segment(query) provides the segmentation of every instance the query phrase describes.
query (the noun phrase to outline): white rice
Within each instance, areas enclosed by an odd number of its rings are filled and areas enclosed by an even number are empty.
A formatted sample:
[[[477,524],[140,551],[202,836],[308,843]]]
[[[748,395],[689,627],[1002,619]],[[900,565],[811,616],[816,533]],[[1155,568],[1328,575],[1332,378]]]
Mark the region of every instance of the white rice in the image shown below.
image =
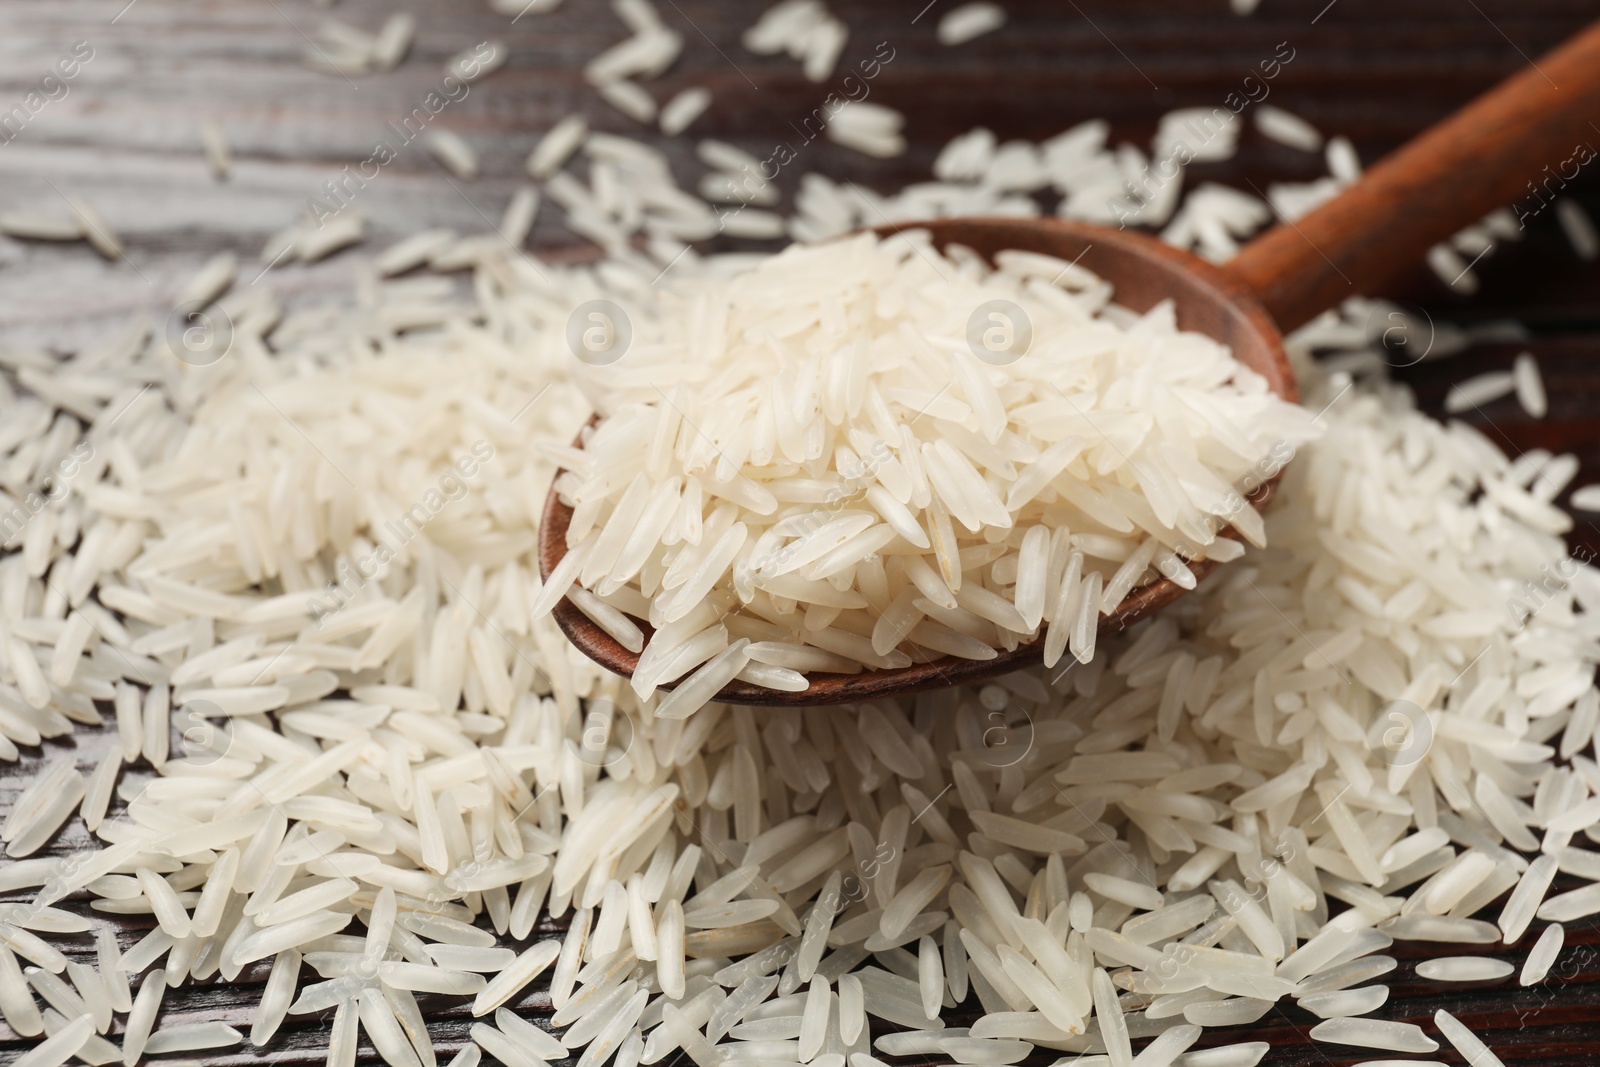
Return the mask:
[[[531,231],[537,214],[540,201],[537,190],[530,186],[523,186],[518,188],[508,203],[502,218],[499,229],[502,236],[515,247],[521,247],[526,241]]]
[[[1590,512],[1600,512],[1600,485],[1592,485],[1582,487],[1574,491],[1570,499],[1570,506],[1576,510]]]
[[[1334,178],[1341,183],[1353,183],[1361,177],[1362,167],[1353,145],[1347,138],[1336,136],[1328,141],[1325,151],[1328,169]]]
[[[1254,110],[1253,119],[1257,129],[1265,136],[1278,143],[1306,152],[1317,152],[1323,150],[1324,138],[1320,131],[1304,119],[1272,104],[1260,104]]]
[[[123,1054],[126,1061],[138,1062],[147,1043],[167,985],[165,969],[157,967],[145,976],[126,1022],[123,1039]]]
[[[1428,265],[1442,282],[1461,293],[1469,295],[1476,292],[1479,286],[1478,277],[1471,271],[1471,263],[1449,245],[1441,244],[1432,247],[1427,254],[1426,261]]]
[[[1235,156],[1242,125],[1234,122],[1231,114],[1224,113],[1225,120],[1219,122],[1216,112],[1211,108],[1198,107],[1179,109],[1162,115],[1152,147],[1158,161],[1189,159],[1198,162],[1221,162]],[[1152,217],[1151,222],[1162,221]]]
[[[1414,1053],[1426,1053],[1436,1051],[1440,1046],[1414,1024],[1380,1020],[1353,1018],[1333,1018],[1319,1023],[1310,1030],[1310,1037],[1315,1041]]]
[[[479,43],[451,57],[445,64],[445,73],[469,83],[479,80],[503,66],[509,57],[509,49],[502,41],[488,40]]]
[[[152,1055],[230,1047],[241,1042],[242,1034],[234,1028],[219,1022],[204,1022],[167,1027],[152,1034],[145,1045],[145,1055]]]
[[[585,78],[598,88],[626,78],[652,79],[667,70],[681,53],[683,42],[681,34],[664,26],[658,13],[646,3],[617,4],[617,12],[634,31],[631,37],[596,56],[584,67]]]
[[[639,123],[648,123],[655,120],[657,109],[654,100],[646,90],[635,82],[624,80],[610,81],[597,87],[598,94],[608,103],[628,117]]]
[[[1458,414],[1493,402],[1514,392],[1518,386],[1514,373],[1494,371],[1481,374],[1451,386],[1444,403],[1445,410],[1452,414]]]
[[[1005,11],[998,4],[983,2],[972,2],[951,9],[940,17],[937,28],[937,35],[940,43],[949,46],[958,46],[1000,28],[1006,21]]]
[[[858,101],[842,108],[833,115],[826,128],[826,134],[830,140],[875,158],[890,158],[904,153],[907,144],[901,132],[905,118],[900,112],[883,105]]]
[[[819,238],[883,219],[1038,210],[1034,192],[1057,194],[1074,219],[1106,217],[1142,158],[1090,122],[1039,146],[965,134],[939,157],[940,184],[876,195],[804,175],[795,214],[740,212],[727,221],[675,186],[659,152],[559,123],[529,159],[573,228],[605,246],[599,265],[569,268],[506,249],[538,204],[523,190],[500,226],[505,234],[419,234],[374,265],[386,278],[427,266],[473,270],[474,290],[430,274],[363,282],[359,300],[290,314],[253,294],[227,295],[218,271],[193,298],[221,298],[242,347],[213,379],[173,378],[165,346],[116,335],[74,357],[3,354],[9,374],[0,450],[24,480],[67,453],[85,426],[98,427],[72,494],[31,519],[0,581],[7,606],[0,730],[14,757],[116,707],[118,742],[87,783],[68,759],[47,766],[17,801],[1,833],[10,856],[39,849],[79,805],[98,845],[64,861],[12,859],[0,873],[7,889],[38,889],[28,927],[0,923],[0,1009],[17,1032],[83,1038],[71,1048],[45,1042],[24,1063],[110,1057],[91,1031],[126,1012],[124,1053],[237,1043],[229,1027],[181,1022],[151,1036],[167,978],[232,981],[250,961],[274,957],[251,1040],[269,1046],[290,1010],[334,1013],[330,1057],[353,1063],[361,1025],[390,1063],[431,1063],[427,1025],[412,989],[473,999],[476,1041],[502,1060],[875,1063],[868,1016],[888,1041],[966,1063],[1103,1042],[1103,1063],[1255,1064],[1262,1042],[1187,1052],[1198,1027],[1151,1024],[1189,1015],[1208,1024],[1247,1021],[1286,991],[1327,1017],[1317,1038],[1422,1049],[1421,1033],[1352,1016],[1378,1008],[1391,938],[1515,942],[1534,916],[1600,909],[1591,886],[1544,900],[1555,867],[1593,881],[1600,863],[1571,837],[1592,821],[1580,762],[1594,732],[1583,646],[1594,574],[1585,565],[1557,586],[1568,522],[1551,504],[1576,465],[1549,455],[1510,461],[1466,427],[1445,428],[1377,377],[1356,382],[1308,361],[1310,337],[1364,345],[1370,309],[1353,304],[1290,342],[1325,440],[1300,442],[1279,503],[1243,561],[1161,617],[1124,635],[1096,635],[1101,609],[1175,557],[1165,547],[1199,482],[1193,466],[1052,451],[1085,408],[1097,420],[1140,408],[1114,373],[1070,403],[1025,396],[1027,358],[1012,372],[963,358],[965,314],[923,339],[952,366],[912,349],[920,373],[864,390],[856,354],[770,374],[773,353],[838,318],[776,286],[760,326],[767,378],[790,404],[769,407],[772,433],[721,402],[669,391],[701,430],[615,446],[623,478],[567,488],[594,538],[541,590],[531,558],[537,502],[595,396],[572,382],[564,331],[571,308],[602,293],[637,321],[636,351],[661,361],[662,323],[690,325],[703,350],[741,342],[693,302],[750,280],[750,262],[683,251],[722,232]],[[993,684],[876,703],[853,714],[776,713],[727,706],[711,698],[729,677],[789,687],[801,673],[909,662],[916,645],[992,655],[1010,642],[1051,637],[1087,662],[1068,674],[1020,671]],[[995,276],[955,249],[937,263],[962,279],[1004,284],[1040,327],[1052,310],[1126,344],[1192,360],[1160,314],[1141,323],[1079,266],[1003,256]],[[548,619],[531,617],[579,582],[589,614],[612,623],[659,610],[647,675],[676,689],[641,695],[568,650]],[[1173,186],[1146,191],[1138,219],[1219,260],[1267,220],[1266,204],[1216,187],[1180,201]],[[125,955],[103,948],[98,974],[48,942],[82,924],[49,904],[83,888],[106,914],[152,914],[157,926]],[[784,3],[752,32],[824,76],[844,47],[843,26],[817,3]],[[1209,461],[1253,418],[1218,410],[1206,389],[1143,378],[1181,397]],[[658,13],[637,2],[616,9],[642,44],[611,56],[638,79],[673,59]],[[277,238],[309,261],[361,239],[365,222],[352,211]],[[502,1008],[552,966],[551,996],[571,1043],[559,1042]],[[891,154],[899,113],[850,105],[842,131]],[[379,36],[330,26],[324,38],[363,70],[381,67]],[[108,819],[120,758],[159,772]],[[1457,261],[1504,233],[1486,220],[1447,247]],[[1546,974],[1559,950],[1558,925],[1530,953],[1525,979]],[[982,1009],[969,1029],[935,1017],[975,992]],[[169,752],[173,706],[207,726]],[[1018,525],[1011,492],[1066,518]],[[1359,172],[1346,147],[1328,146],[1334,186]],[[1471,956],[1424,965],[1439,978],[1481,973]],[[560,172],[588,138],[588,184]],[[1472,917],[1516,884],[1497,927]],[[570,916],[564,940],[534,936],[535,923]],[[1439,1027],[1471,1059],[1490,1061],[1441,1017]],[[766,572],[750,564],[762,546],[791,554]],[[877,634],[874,613],[897,604],[900,629]],[[635,472],[648,476],[606,540]],[[1124,423],[1110,429],[1118,445],[1152,430]],[[750,164],[722,152],[723,180]]]
[[[1105,970],[1096,967],[1091,973],[1091,989],[1096,1017],[1100,1025],[1100,1036],[1105,1045],[1112,1067],[1130,1067],[1133,1061],[1126,1022],[1113,985]]]
[[[1507,961],[1484,957],[1456,956],[1420,961],[1416,969],[1418,976],[1429,980],[1453,982],[1489,981],[1505,977],[1517,969]]]
[[[1247,1042],[1220,1046],[1183,1054],[1176,1062],[1179,1067],[1255,1067],[1270,1049],[1267,1042]]]
[[[372,64],[375,69],[381,71],[391,70],[398,66],[410,50],[416,32],[416,18],[407,12],[399,12],[389,17],[380,29],[372,45]]]
[[[214,176],[219,180],[227,180],[231,174],[233,162],[232,154],[220,125],[215,120],[208,119],[201,121],[200,128],[203,150],[208,164]]]
[[[292,1001],[299,974],[302,958],[300,951],[290,949],[275,956],[250,1032],[250,1042],[257,1047],[265,1045],[273,1036],[282,1022]]]
[[[1555,202],[1556,215],[1564,233],[1576,254],[1585,261],[1593,261],[1600,257],[1600,235],[1593,221],[1581,205],[1569,198],[1558,198]]]
[[[364,216],[355,211],[346,211],[329,220],[318,230],[303,229],[297,232],[292,241],[292,249],[297,258],[306,263],[315,263],[364,239],[366,234],[366,221]]]
[[[1457,1051],[1474,1067],[1504,1067],[1502,1061],[1476,1036],[1447,1011],[1440,1009],[1435,1013],[1435,1025]]]
[[[1564,927],[1558,923],[1552,923],[1544,930],[1526,958],[1519,979],[1519,984],[1525,987],[1537,984],[1543,981],[1559,956],[1564,943]]]
[[[986,462],[983,437],[976,435],[959,451],[944,440],[922,444],[909,429],[900,430],[897,450],[864,426],[846,428],[860,448],[842,454],[835,495],[848,493],[868,451],[883,491],[866,497],[876,511],[842,506],[820,509],[804,503],[779,511],[770,489],[743,476],[725,482],[712,478],[708,487],[729,502],[716,514],[718,537],[676,553],[669,566],[667,552],[687,532],[673,526],[669,510],[639,528],[646,502],[641,473],[612,475],[612,464],[632,465],[631,440],[667,431],[661,471],[677,471],[669,486],[701,482],[696,470],[711,432],[700,429],[716,417],[712,409],[764,404],[759,391],[738,381],[740,390],[724,400],[698,395],[660,405],[660,393],[638,394],[620,382],[605,386],[610,389],[600,406],[615,412],[588,441],[574,476],[612,489],[594,499],[589,519],[568,531],[570,553],[532,606],[536,615],[548,610],[574,577],[592,593],[624,588],[643,590],[639,575],[664,566],[664,587],[651,610],[658,623],[679,624],[707,592],[732,580],[732,592],[766,628],[778,620],[763,598],[775,595],[813,604],[806,616],[828,610],[831,626],[807,626],[792,637],[868,666],[882,666],[923,644],[955,654],[989,658],[997,644],[1028,640],[1044,622],[1044,605],[1060,598],[1022,592],[1044,570],[1043,536],[1025,537],[1030,574],[991,580],[1009,593],[995,594],[981,579],[958,579],[953,516],[964,532],[1014,527],[1052,492],[1062,492],[1062,470],[1074,453],[1040,444],[1041,457],[1002,501],[973,464]],[[853,243],[778,257],[727,292],[732,313],[794,276],[824,272],[843,279],[862,269],[864,278],[915,277],[919,286],[938,285],[941,271],[936,252],[862,238]],[[656,714],[672,718],[694,710],[742,669],[738,641],[717,628],[701,629],[691,641],[669,626],[647,645],[634,676],[634,690],[642,695],[686,670],[705,664],[659,704]],[[886,573],[888,599],[917,604],[907,591],[914,585],[940,599],[947,608],[930,605],[922,611],[955,612],[900,632],[904,639],[867,649],[856,635],[875,627],[862,594],[833,588],[817,579],[854,573],[859,581],[880,581],[859,569],[872,553],[901,537],[924,550],[924,560]],[[1051,647],[1057,656],[1068,645],[1080,659],[1089,659],[1100,614],[1111,612],[1142,578],[1155,544],[1148,542],[1117,567],[1085,576],[1068,638]],[[1001,433],[1009,419],[996,393],[997,381],[977,359],[955,358],[972,416],[993,435]],[[914,413],[928,401],[869,364],[827,372],[852,374],[886,401]],[[1193,501],[1160,495],[1154,503],[1188,531],[1205,525]],[[1296,440],[1307,431],[1286,406],[1268,404],[1263,413],[1276,428],[1262,434]],[[1046,391],[1038,402],[1068,418],[1083,417],[1059,394]],[[982,300],[949,292],[931,300],[929,307],[969,306]],[[1208,403],[1260,405],[1259,398],[1219,390]],[[985,558],[1000,568],[1022,565],[1020,546]],[[659,642],[682,643],[682,667],[660,658]],[[1044,306],[1027,312],[1042,343],[1050,319]],[[1218,492],[1245,471],[1242,466],[1210,476]],[[653,357],[662,374],[684,374],[666,353]],[[1226,354],[1198,343],[1195,352],[1225,362]],[[1160,463],[1153,448],[1140,467],[1146,472]],[[1092,509],[1097,507],[1068,486],[1069,499]],[[1242,382],[1254,381],[1243,369],[1221,362]],[[739,158],[719,151],[710,158],[733,166]],[[791,658],[770,663],[795,670],[801,661]],[[1033,260],[1001,257],[1031,270]],[[746,432],[734,449],[754,447]],[[951,321],[945,332],[957,333],[964,325]],[[951,582],[961,587],[957,598],[948,591]],[[1011,280],[994,274],[997,287]],[[1160,489],[1147,479],[1147,492]]]
[[[237,257],[232,252],[222,252],[212,257],[193,275],[180,292],[174,304],[179,308],[205,308],[214,302],[231,287],[237,275],[238,265]]]
[[[581,116],[571,115],[561,119],[543,136],[528,157],[526,168],[529,174],[536,179],[547,178],[561,168],[564,164],[581,145],[588,134],[587,123]]]
[[[668,136],[677,136],[689,128],[709,107],[712,101],[712,92],[702,87],[691,87],[678,93],[660,109],[659,124],[662,132]]]
[[[14,1067],[58,1067],[73,1057],[93,1036],[93,1022],[90,1016],[82,1015],[72,1020],[55,1033],[13,1061]]]
[[[1544,901],[1537,910],[1537,917],[1546,921],[1568,922],[1600,912],[1600,883],[1559,894]]]
[[[1541,855],[1530,863],[1507,900],[1498,921],[1506,944],[1516,943],[1528,927],[1554,878],[1559,864],[1555,856]]]
[[[425,147],[436,159],[457,177],[463,180],[474,180],[480,172],[480,164],[476,153],[464,139],[452,131],[429,131],[424,140]]]
[[[81,805],[81,815],[87,829],[92,832],[97,829],[104,817],[123,761],[121,748],[113,748],[108,751],[89,778]]]
[[[75,241],[84,239],[84,229],[80,220],[74,215],[66,216],[16,212],[0,213],[0,231],[12,237],[31,240],[58,241]]]
[[[831,14],[820,0],[781,0],[778,4],[767,10],[743,36],[742,41],[746,49],[759,54],[773,54],[783,52],[802,63],[806,77],[813,82],[821,82],[831,75],[848,38],[848,26]]]
[[[79,197],[67,197],[70,207],[81,228],[84,239],[107,260],[116,261],[124,255],[122,242],[102,215],[91,204]]]
[[[30,855],[42,847],[61,827],[85,798],[86,786],[83,776],[74,768],[70,757],[61,757],[48,767],[19,794],[10,814],[0,828],[0,841],[4,841],[6,856],[16,859]],[[13,657],[13,665],[20,662],[34,663],[31,652]]]
[[[1523,352],[1516,357],[1513,367],[1515,390],[1519,403],[1529,416],[1536,419],[1542,419],[1548,412],[1548,402],[1547,395],[1537,362],[1531,353]]]
[[[1323,1019],[1364,1015],[1376,1010],[1388,1001],[1389,987],[1379,985],[1352,989],[1345,989],[1299,997],[1297,1001],[1299,1006]]]

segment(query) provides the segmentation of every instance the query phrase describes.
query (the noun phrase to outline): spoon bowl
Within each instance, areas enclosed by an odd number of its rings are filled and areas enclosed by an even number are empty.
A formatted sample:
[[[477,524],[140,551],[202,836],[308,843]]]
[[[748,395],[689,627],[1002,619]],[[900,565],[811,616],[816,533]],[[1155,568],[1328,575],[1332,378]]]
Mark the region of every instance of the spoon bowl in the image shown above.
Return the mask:
[[[1111,284],[1116,303],[1140,313],[1165,300],[1173,300],[1179,329],[1204,334],[1230,347],[1237,360],[1264,377],[1274,393],[1293,403],[1299,396],[1276,324],[1250,290],[1230,274],[1193,255],[1141,233],[1057,219],[982,217],[941,220],[876,228],[880,237],[915,228],[928,230],[936,247],[961,244],[990,259],[1000,251],[1013,249],[1044,254],[1078,264]],[[809,674],[810,688],[801,692],[783,692],[735,680],[718,693],[722,702],[762,706],[807,706],[840,704],[979,681],[1040,663],[1043,636],[987,661],[942,656],[896,669],[864,669],[860,674]],[[631,677],[639,660],[563,597],[553,612],[557,624],[577,648],[612,672]],[[1101,633],[1116,632],[1175,601],[1186,590],[1163,576],[1131,592],[1118,611],[1100,618]],[[539,559],[541,577],[546,578],[565,554],[572,509],[552,491],[547,498],[540,528]],[[1258,511],[1268,503],[1280,477],[1276,473],[1248,497]],[[1206,559],[1189,564],[1197,579],[1205,578],[1218,564]],[[1232,527],[1223,527],[1219,536],[1233,536]],[[649,623],[636,619],[648,638]]]
[[[1179,329],[1199,332],[1229,346],[1238,360],[1263,376],[1274,393],[1293,402],[1298,397],[1279,331],[1295,328],[1350,296],[1373,292],[1420,261],[1427,251],[1485,216],[1519,200],[1552,164],[1595,137],[1590,115],[1600,98],[1600,22],[1595,24],[1385,159],[1334,198],[1301,218],[1280,221],[1221,268],[1141,233],[1060,220],[1011,217],[952,219],[879,228],[880,235],[916,228],[929,230],[936,245],[961,244],[990,259],[1005,248],[1036,252],[1079,263],[1113,285],[1116,303],[1140,313],[1168,298],[1174,302]],[[1040,662],[1042,642],[1037,641],[982,661],[942,657],[891,671],[866,669],[857,674],[812,674],[805,692],[779,692],[735,680],[715,698],[733,704],[769,706],[831,705],[904,694],[999,676]],[[631,676],[639,660],[563,598],[553,611],[560,628],[578,649],[614,673]],[[1099,620],[1102,633],[1121,629],[1176,600],[1185,590],[1163,577],[1132,592],[1118,611]],[[540,571],[545,580],[564,555],[572,511],[552,490],[546,500],[538,544]],[[1265,507],[1277,484],[1276,474],[1249,496],[1257,509]],[[1202,561],[1190,566],[1203,579],[1216,564]]]

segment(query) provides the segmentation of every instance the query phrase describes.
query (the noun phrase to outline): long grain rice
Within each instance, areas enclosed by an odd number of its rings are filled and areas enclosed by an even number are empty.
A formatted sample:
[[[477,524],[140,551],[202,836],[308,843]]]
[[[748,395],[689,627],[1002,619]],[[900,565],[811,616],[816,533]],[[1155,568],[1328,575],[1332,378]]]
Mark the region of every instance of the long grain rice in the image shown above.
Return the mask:
[[[0,582],[6,613],[0,757],[62,737],[112,703],[119,737],[87,783],[68,759],[47,765],[0,831],[12,857],[36,850],[80,806],[98,851],[6,865],[0,883],[39,894],[0,929],[0,1010],[19,1034],[64,1033],[126,1013],[124,1054],[239,1038],[217,1023],[150,1031],[168,981],[235,979],[248,961],[275,957],[250,1036],[268,1043],[287,1011],[334,1011],[329,1061],[353,1064],[360,1022],[390,1062],[433,1066],[432,1040],[412,989],[474,999],[475,1038],[507,1062],[689,1059],[865,1065],[869,1017],[927,1055],[987,1063],[1100,1037],[1109,1063],[1252,1064],[1265,1045],[1184,1052],[1197,1027],[1172,1025],[1135,1059],[1129,1042],[1163,1020],[1246,1021],[1286,991],[1326,1019],[1315,1036],[1422,1047],[1417,1034],[1351,1016],[1382,1007],[1391,937],[1461,944],[1517,940],[1535,915],[1578,916],[1599,908],[1590,885],[1544,901],[1555,869],[1595,882],[1600,863],[1573,835],[1591,829],[1593,698],[1581,651],[1594,574],[1540,587],[1540,567],[1568,567],[1555,500],[1578,467],[1542,451],[1511,462],[1471,431],[1425,420],[1393,386],[1310,365],[1311,347],[1360,348],[1384,308],[1356,300],[1290,340],[1323,442],[1301,436],[1310,414],[1250,439],[1259,412],[1232,410],[1192,367],[1227,365],[1159,307],[1136,316],[1080,265],[1009,252],[992,266],[907,236],[876,247],[919,277],[871,312],[933,331],[884,335],[905,376],[875,376],[881,352],[808,342],[851,320],[847,305],[796,298],[872,266],[866,240],[796,254],[731,331],[715,295],[761,285],[779,269],[690,249],[706,236],[823,238],[892,218],[1038,211],[1034,193],[1059,194],[1063,215],[1104,220],[1144,158],[1091,122],[1038,146],[972,131],[939,155],[936,183],[882,196],[808,173],[787,219],[745,152],[702,146],[723,216],[676,185],[659,151],[567,119],[543,138],[528,164],[571,229],[606,246],[603,262],[574,269],[516,253],[539,207],[531,188],[516,192],[496,235],[419,234],[384,253],[356,303],[292,313],[229,287],[237,265],[213,260],[180,296],[226,310],[244,348],[211,379],[175,384],[131,332],[69,357],[0,352],[15,381],[0,449],[18,471],[46,470],[92,423],[97,457],[71,495],[31,519]],[[755,714],[713,699],[730,678],[799,691],[809,671],[861,672],[940,652],[981,658],[1034,639],[1082,664],[830,714]],[[1169,351],[1183,374],[1112,372],[1086,392],[1040,391],[1036,355],[989,364],[966,344],[966,305],[918,309],[945,273],[1025,308],[1052,364]],[[1222,260],[1271,215],[1261,201],[1212,186],[1181,200],[1174,185],[1133,205],[1173,241]],[[1129,635],[1098,635],[1099,617],[1152,575],[1188,573],[1176,538],[1205,541],[1229,515],[1254,548],[1212,540],[1218,558],[1249,560]],[[613,101],[641,117],[655,108],[643,86],[680,48],[658,11],[634,0],[617,8],[635,38],[591,68]],[[761,17],[748,42],[826,78],[848,33],[816,0],[788,0]],[[702,376],[647,384],[675,328],[712,361],[756,336],[762,370],[742,408]],[[597,384],[562,341],[570,309],[600,294],[627,307],[635,345]],[[151,914],[158,925],[124,956],[102,938],[98,970],[62,956],[49,939],[87,927],[50,904],[84,888],[105,914]],[[643,657],[635,690],[571,654],[543,612],[566,594]],[[576,511],[571,566],[540,589],[532,556],[535,504],[558,464]],[[412,24],[397,15],[379,33],[325,26],[337,63],[378,70],[404,56]],[[830,121],[830,137],[879,156],[904,148],[899,113],[854,102]],[[1232,490],[1274,442],[1299,451],[1270,516],[1233,512]],[[361,214],[347,210],[273,240],[309,262],[361,238]],[[550,993],[571,1043],[561,1043],[502,1007],[554,964]],[[1533,415],[1546,406],[1521,360],[1509,376],[1455,393],[1458,408],[1514,392]],[[1327,183],[1270,197],[1305,208],[1360,173],[1353,149],[1334,139]],[[1450,281],[1506,227],[1491,217],[1440,247]],[[1420,765],[1385,740],[1403,700],[1434,728]],[[570,915],[571,934],[513,953],[498,941]],[[1530,952],[1523,981],[1542,980],[1561,948],[1558,924]],[[30,232],[116,242],[84,213]],[[662,110],[662,126],[683,129],[709,97],[691,88]],[[1261,107],[1260,129],[1306,148],[1314,135]],[[1418,969],[1442,978],[1502,974],[1450,956]],[[975,989],[983,1010],[970,1030],[936,1018]],[[571,449],[589,398],[613,416]],[[654,411],[618,441],[616,402]],[[379,573],[349,569],[380,540],[393,558]],[[1184,138],[1188,114],[1161,120],[1157,152]],[[141,757],[159,773],[147,787],[115,780]],[[1498,927],[1472,917],[1515,883]],[[78,1058],[108,1059],[112,1047],[86,1030]],[[473,270],[471,296],[427,268]],[[479,78],[507,54],[493,45],[471,56]],[[584,146],[588,184],[560,168]],[[155,965],[134,1000],[125,979]]]
[[[960,45],[1001,27],[1005,21],[1005,12],[999,5],[985,2],[975,2],[961,5],[946,12],[938,21],[937,32],[940,43],[949,46]]]
[[[1477,1067],[1504,1067],[1502,1061],[1476,1036],[1447,1011],[1440,1009],[1435,1014],[1435,1024],[1446,1038],[1467,1061]]]
[[[1545,978],[1561,952],[1564,940],[1564,929],[1560,923],[1552,923],[1544,930],[1526,958],[1519,979],[1519,984],[1525,987],[1537,984]]]

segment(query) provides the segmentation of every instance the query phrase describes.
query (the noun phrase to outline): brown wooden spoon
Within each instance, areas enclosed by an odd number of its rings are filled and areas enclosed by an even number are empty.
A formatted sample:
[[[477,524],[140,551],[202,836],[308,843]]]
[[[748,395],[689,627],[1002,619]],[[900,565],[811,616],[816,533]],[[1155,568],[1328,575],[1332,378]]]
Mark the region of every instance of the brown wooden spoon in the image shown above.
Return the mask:
[[[1257,238],[1222,268],[1138,232],[1054,219],[994,218],[948,219],[877,228],[880,234],[913,228],[929,230],[938,246],[958,242],[987,257],[1006,249],[1028,250],[1078,262],[1113,285],[1117,303],[1140,312],[1165,299],[1174,301],[1180,328],[1205,334],[1229,345],[1238,360],[1264,376],[1273,390],[1288,400],[1299,399],[1279,331],[1295,328],[1343,299],[1374,290],[1417,263],[1430,248],[1496,209],[1520,201],[1518,215],[1540,209],[1551,194],[1545,183],[1573,158],[1592,158],[1600,141],[1600,28],[1600,22],[1380,162],[1341,195],[1298,220],[1284,222]],[[716,699],[743,705],[802,706],[839,704],[982,680],[1039,663],[1042,639],[982,662],[946,657],[896,670],[864,670],[857,675],[813,674],[806,692],[780,692],[735,680]],[[640,656],[625,649],[564,598],[554,610],[556,621],[575,646],[610,671],[631,677]],[[1133,592],[1118,611],[1101,619],[1101,632],[1117,631],[1176,600],[1185,591],[1163,577]],[[564,555],[572,511],[552,489],[545,503],[539,542],[539,569],[545,579]],[[1264,508],[1276,484],[1274,477],[1251,496],[1253,506]],[[1190,565],[1200,579],[1216,566],[1208,560]]]

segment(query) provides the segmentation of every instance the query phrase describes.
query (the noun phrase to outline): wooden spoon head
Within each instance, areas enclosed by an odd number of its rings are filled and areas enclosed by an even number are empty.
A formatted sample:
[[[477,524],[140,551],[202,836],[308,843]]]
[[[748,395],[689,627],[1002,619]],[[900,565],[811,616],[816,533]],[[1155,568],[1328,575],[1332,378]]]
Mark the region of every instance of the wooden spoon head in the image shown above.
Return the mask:
[[[912,223],[875,229],[881,237],[916,228],[930,231],[936,245],[961,244],[988,258],[1007,248],[1035,252],[1078,263],[1113,285],[1116,303],[1141,313],[1165,299],[1173,300],[1180,329],[1202,333],[1230,346],[1236,359],[1261,375],[1276,394],[1295,403],[1298,390],[1276,326],[1249,290],[1219,267],[1143,234],[1063,220],[989,217]],[[979,681],[1040,663],[1043,638],[983,662],[946,657],[896,670],[863,670],[859,675],[811,674],[809,690],[797,693],[781,692],[737,681],[725,686],[716,699],[731,704],[766,706],[809,706],[842,704]],[[553,611],[558,625],[574,645],[609,671],[631,677],[640,657],[621,646],[564,598]],[[1101,619],[1100,632],[1116,632],[1176,600],[1186,591],[1164,577],[1132,592],[1117,612]],[[564,555],[572,511],[552,490],[547,497],[540,528],[539,567],[545,579]],[[1264,508],[1278,485],[1276,472],[1248,497],[1257,510]],[[1211,560],[1189,565],[1197,578],[1203,578],[1218,565]],[[1221,535],[1234,536],[1230,526]]]

